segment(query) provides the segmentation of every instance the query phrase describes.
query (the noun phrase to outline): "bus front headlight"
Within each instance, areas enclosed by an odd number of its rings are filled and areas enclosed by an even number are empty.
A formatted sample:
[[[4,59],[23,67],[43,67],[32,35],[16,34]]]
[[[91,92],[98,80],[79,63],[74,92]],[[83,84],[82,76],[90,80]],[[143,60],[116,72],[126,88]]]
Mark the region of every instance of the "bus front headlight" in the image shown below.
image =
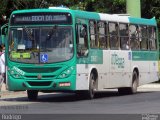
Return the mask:
[[[57,77],[61,79],[62,78],[66,78],[70,76],[74,70],[75,68],[72,66],[70,67],[61,73],[61,74]]]
[[[22,78],[22,75],[13,69],[12,69],[8,71],[12,77],[19,79]]]

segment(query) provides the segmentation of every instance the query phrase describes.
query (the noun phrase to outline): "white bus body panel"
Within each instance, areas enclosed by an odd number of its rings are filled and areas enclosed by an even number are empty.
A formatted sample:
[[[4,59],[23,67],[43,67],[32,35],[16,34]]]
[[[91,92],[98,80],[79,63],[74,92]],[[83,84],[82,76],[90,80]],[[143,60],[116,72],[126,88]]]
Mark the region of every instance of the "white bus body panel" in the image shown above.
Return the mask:
[[[104,50],[103,53],[103,64],[77,64],[77,74],[76,89],[79,90],[88,90],[89,86],[89,77],[92,69],[94,68],[97,70],[98,74],[98,90],[103,90],[101,89],[109,88],[126,87],[131,85],[131,78],[132,72],[130,71],[131,51],[124,51],[114,50],[112,51],[108,50]],[[114,56],[115,55],[117,56]]]

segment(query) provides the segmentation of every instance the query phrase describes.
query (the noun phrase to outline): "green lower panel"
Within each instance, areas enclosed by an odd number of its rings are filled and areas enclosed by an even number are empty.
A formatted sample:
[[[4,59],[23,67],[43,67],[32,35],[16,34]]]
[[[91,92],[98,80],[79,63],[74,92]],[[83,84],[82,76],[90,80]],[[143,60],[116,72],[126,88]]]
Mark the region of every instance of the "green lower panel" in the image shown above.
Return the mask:
[[[54,90],[52,91],[57,90],[75,90],[76,86],[76,77],[75,75],[71,75],[70,77],[63,79],[46,80],[29,80],[17,79],[13,79],[13,78],[9,76],[8,79],[8,89],[11,91],[17,91],[32,90]],[[70,83],[70,86],[61,86],[60,88],[59,83],[66,83],[66,82]]]

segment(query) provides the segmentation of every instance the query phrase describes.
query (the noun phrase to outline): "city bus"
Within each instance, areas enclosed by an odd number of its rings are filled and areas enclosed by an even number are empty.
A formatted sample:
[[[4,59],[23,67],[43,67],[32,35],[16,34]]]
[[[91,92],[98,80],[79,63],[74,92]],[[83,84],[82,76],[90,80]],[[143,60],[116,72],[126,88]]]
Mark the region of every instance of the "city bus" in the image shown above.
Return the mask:
[[[76,10],[56,8],[49,8],[47,9],[39,9],[21,10],[13,11],[10,17],[8,26],[7,39],[5,40],[6,50],[6,70],[7,88],[11,91],[27,91],[28,99],[31,100],[36,100],[38,96],[38,92],[73,92],[79,95],[85,96],[86,98],[90,99],[94,98],[96,92],[111,89],[118,89],[119,94],[133,94],[137,92],[137,87],[141,85],[153,82],[158,80],[158,62],[159,54],[157,28],[157,24],[155,18],[150,19],[138,18],[127,16],[122,16],[115,14],[108,14]]]

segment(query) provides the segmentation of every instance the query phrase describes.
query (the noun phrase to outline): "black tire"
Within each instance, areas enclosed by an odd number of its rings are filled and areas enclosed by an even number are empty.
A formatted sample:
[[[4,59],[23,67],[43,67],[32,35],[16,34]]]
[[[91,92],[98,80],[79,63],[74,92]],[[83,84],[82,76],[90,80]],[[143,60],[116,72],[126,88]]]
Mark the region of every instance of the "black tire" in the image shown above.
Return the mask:
[[[121,88],[118,88],[118,92],[120,95],[124,95],[128,94],[128,89],[130,88],[125,88],[127,87],[123,88],[125,87]]]
[[[89,99],[93,99],[95,95],[95,90],[96,82],[96,78],[94,74],[92,72],[90,75],[89,88],[89,90],[87,92],[87,98]]]
[[[138,81],[138,75],[136,71],[133,71],[132,80],[132,86],[130,87],[118,88],[118,90],[119,94],[124,95],[129,94],[133,94],[137,93]]]
[[[134,94],[137,93],[138,83],[138,75],[136,71],[133,71],[132,80],[132,87],[130,89],[130,94]]]
[[[37,100],[38,96],[38,91],[36,90],[27,90],[28,99],[31,101],[33,101]]]

